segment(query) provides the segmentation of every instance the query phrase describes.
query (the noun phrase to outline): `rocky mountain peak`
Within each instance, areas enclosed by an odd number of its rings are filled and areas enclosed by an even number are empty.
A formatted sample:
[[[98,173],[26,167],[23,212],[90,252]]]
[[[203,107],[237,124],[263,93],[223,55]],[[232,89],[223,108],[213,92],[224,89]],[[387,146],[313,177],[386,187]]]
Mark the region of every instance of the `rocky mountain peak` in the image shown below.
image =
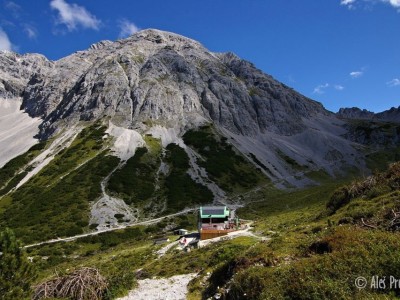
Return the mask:
[[[371,119],[373,118],[375,114],[372,112],[365,109],[361,109],[357,107],[353,107],[349,108],[340,108],[337,114],[339,117],[351,119]]]
[[[146,120],[156,120],[161,124],[171,126],[184,127],[202,120],[213,122],[237,134],[252,135],[268,131],[289,135],[302,131],[305,127],[302,118],[309,118],[318,114],[328,114],[321,104],[306,98],[232,53],[214,53],[209,51],[198,42],[180,35],[153,29],[146,29],[138,32],[128,38],[114,42],[102,41],[91,46],[89,50],[78,52],[52,63],[46,68],[28,74],[24,89],[18,91],[23,97],[23,107],[31,116],[44,118],[44,122],[41,127],[41,137],[47,137],[59,129],[64,124],[72,124],[81,120],[93,120],[109,115],[119,126],[140,128]]]
[[[98,42],[91,45],[90,48],[90,49],[95,50],[99,50],[105,48],[105,47],[110,45],[114,42],[108,40],[105,40]]]

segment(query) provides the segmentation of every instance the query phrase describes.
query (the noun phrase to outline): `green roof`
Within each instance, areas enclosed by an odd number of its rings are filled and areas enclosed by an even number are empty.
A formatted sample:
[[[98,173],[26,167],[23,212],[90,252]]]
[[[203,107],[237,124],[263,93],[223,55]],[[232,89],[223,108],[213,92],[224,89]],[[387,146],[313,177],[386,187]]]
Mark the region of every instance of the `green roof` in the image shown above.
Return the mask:
[[[229,216],[229,211],[227,207],[225,206],[206,206],[204,207],[200,207],[200,217],[203,218],[224,218]]]

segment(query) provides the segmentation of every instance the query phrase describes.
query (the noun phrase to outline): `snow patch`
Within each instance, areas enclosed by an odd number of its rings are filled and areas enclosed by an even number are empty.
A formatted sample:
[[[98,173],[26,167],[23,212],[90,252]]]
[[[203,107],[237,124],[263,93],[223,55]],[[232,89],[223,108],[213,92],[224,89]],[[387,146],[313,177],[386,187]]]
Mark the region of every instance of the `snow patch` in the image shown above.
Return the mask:
[[[110,120],[109,127],[106,132],[115,138],[114,144],[111,149],[117,157],[118,156],[121,160],[127,160],[134,155],[137,148],[145,146],[145,142],[141,134],[134,130],[128,129],[114,125]]]
[[[39,132],[38,126],[43,121],[39,118],[32,118],[20,108],[22,102],[22,98],[5,99],[0,97],[0,168],[4,166],[9,161],[17,156],[26,152],[28,150],[39,141],[33,137]]]
[[[151,279],[138,280],[139,285],[137,288],[131,291],[128,296],[122,298],[118,298],[118,300],[146,300],[150,299],[159,300],[163,299],[186,300],[187,291],[187,287],[189,283],[197,274],[193,273],[191,274],[177,275],[169,278]]]

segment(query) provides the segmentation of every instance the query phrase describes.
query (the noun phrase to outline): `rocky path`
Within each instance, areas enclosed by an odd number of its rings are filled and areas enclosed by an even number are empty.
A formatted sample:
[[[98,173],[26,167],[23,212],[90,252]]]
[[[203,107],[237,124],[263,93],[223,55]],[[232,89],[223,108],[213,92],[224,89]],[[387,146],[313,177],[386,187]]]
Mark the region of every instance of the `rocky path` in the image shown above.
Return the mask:
[[[149,279],[139,280],[139,286],[135,289],[131,291],[128,296],[121,298],[116,299],[118,300],[150,300],[148,299],[157,300],[185,300],[187,293],[187,287],[189,282],[197,275],[193,273],[191,274],[177,275],[169,278]]]
[[[104,230],[87,233],[64,238],[59,238],[41,242],[28,245],[25,245],[24,248],[28,248],[46,244],[50,244],[60,242],[70,242],[78,239],[84,237],[96,235],[106,232],[109,232],[135,226],[142,225],[151,225],[159,222],[165,219],[166,218],[174,217],[180,215],[186,214],[193,211],[198,210],[194,208],[189,208],[176,213],[157,218],[140,222],[125,225],[121,225],[111,228],[104,229]]]

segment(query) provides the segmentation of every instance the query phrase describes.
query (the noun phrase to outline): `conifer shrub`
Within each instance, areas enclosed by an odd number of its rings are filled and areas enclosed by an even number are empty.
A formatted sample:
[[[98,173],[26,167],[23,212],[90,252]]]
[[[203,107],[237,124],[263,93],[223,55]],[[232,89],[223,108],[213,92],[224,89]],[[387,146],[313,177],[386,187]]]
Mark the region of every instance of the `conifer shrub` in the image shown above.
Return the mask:
[[[0,232],[0,295],[1,299],[6,300],[25,299],[29,297],[31,293],[31,284],[35,279],[37,274],[34,265],[28,261],[26,254],[22,247],[20,242],[16,238],[12,230],[6,228],[4,231]]]

